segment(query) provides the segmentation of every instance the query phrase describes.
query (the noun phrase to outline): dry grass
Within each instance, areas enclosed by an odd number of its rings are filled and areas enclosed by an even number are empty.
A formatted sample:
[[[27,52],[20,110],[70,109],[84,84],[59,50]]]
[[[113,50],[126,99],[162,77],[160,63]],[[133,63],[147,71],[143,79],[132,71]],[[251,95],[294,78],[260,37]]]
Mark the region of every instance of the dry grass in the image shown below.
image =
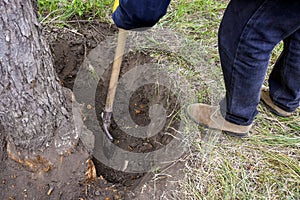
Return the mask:
[[[201,127],[193,132],[198,139],[193,141],[190,155],[186,163],[186,174],[183,186],[186,199],[281,199],[300,199],[300,125],[299,108],[296,115],[290,118],[284,118],[278,117],[270,113],[264,105],[259,105],[258,109],[260,113],[256,118],[249,138],[241,139],[230,138],[217,131],[208,130]],[[217,39],[216,35],[221,16],[227,1],[211,2],[211,1],[200,9],[197,5],[204,5],[204,1],[189,1],[189,5],[184,11],[185,4],[180,0],[173,2],[172,11],[166,19],[171,21],[166,22],[170,27],[185,34],[189,34],[193,39],[201,44],[201,53],[208,53],[202,57],[207,63],[195,67],[194,71],[188,73],[190,77],[194,77],[194,82],[198,82],[198,99],[202,102],[207,102],[216,103],[224,93],[224,87],[221,79],[222,75],[217,54]],[[279,45],[274,51],[270,63],[274,63],[280,52],[282,45]],[[195,19],[191,23],[191,19]],[[205,93],[202,89],[206,89]],[[272,67],[270,66],[269,73]]]

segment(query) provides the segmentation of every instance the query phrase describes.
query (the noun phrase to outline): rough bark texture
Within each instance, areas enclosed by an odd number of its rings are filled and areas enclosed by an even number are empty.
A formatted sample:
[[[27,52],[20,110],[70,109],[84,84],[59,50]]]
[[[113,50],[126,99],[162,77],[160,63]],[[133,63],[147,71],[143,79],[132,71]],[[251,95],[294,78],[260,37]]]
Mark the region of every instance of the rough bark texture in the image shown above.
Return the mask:
[[[77,142],[78,136],[75,131],[71,114],[70,106],[67,105],[65,96],[54,70],[50,52],[47,44],[41,35],[38,22],[33,8],[31,0],[2,0],[0,3],[0,90],[0,119],[8,135],[9,143],[17,147],[11,149],[27,149],[29,154],[38,153],[45,150],[49,146],[54,146],[57,151],[61,154],[68,150]]]
[[[62,88],[53,68],[52,58],[46,40],[43,39],[31,0],[0,0],[0,120],[4,129],[0,128],[0,192],[0,199],[79,199],[86,179],[88,153],[78,138],[78,133],[75,129],[71,106],[72,96],[71,91]]]

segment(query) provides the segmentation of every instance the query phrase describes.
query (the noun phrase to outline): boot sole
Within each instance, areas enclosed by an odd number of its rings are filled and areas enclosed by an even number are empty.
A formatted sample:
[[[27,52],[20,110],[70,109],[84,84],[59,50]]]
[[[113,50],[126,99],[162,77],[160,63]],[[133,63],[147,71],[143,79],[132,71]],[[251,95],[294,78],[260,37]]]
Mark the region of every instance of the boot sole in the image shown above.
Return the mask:
[[[269,96],[269,92],[267,88],[265,87],[261,89],[261,98],[260,98],[262,102],[270,112],[278,116],[283,117],[289,117],[293,114],[292,113],[288,114],[283,114],[277,111],[271,106],[271,104],[270,106],[268,101],[271,101],[271,99]],[[271,103],[273,102],[269,102]]]
[[[280,117],[289,117],[291,116],[284,115],[280,113],[275,110],[270,106],[262,99],[261,99],[263,103],[266,107],[271,113]]]

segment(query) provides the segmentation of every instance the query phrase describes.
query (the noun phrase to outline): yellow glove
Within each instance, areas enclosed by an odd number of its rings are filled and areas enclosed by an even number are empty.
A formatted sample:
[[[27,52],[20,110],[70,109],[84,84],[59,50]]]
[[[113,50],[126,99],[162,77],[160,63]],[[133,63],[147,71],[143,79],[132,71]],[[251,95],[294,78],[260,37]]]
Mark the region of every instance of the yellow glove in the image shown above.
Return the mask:
[[[115,11],[119,5],[119,0],[115,0],[113,7],[113,12],[115,12]]]

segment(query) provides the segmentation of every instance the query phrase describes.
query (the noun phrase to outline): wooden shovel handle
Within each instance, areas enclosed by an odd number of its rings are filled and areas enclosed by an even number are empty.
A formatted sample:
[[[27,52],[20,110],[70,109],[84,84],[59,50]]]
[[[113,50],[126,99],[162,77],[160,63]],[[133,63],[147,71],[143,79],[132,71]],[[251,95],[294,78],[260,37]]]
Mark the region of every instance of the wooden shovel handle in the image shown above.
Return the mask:
[[[111,75],[110,79],[108,92],[106,100],[105,108],[105,112],[112,112],[113,105],[116,91],[117,86],[120,72],[123,56],[125,48],[128,31],[123,29],[119,28],[118,38],[116,50],[114,58],[114,60]]]

